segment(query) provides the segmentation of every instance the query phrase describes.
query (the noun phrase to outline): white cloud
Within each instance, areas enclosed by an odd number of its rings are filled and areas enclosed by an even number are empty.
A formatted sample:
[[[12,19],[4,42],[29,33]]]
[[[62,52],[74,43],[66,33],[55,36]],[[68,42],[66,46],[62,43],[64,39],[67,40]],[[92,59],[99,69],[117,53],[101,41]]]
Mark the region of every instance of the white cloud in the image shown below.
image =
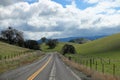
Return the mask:
[[[120,31],[120,22],[120,10],[114,8],[120,7],[119,3],[119,0],[114,0],[116,1],[110,0],[85,0],[86,2],[91,3],[97,3],[96,6],[85,8],[87,9],[82,10],[76,7],[75,0],[71,1],[74,2],[70,5],[66,5],[65,9],[61,4],[60,4],[50,0],[38,0],[40,1],[32,4],[28,4],[27,2],[23,2],[15,3],[11,5],[5,6],[0,7],[0,30],[9,26],[13,26],[18,29],[25,31],[25,35],[28,35],[27,38],[39,39],[44,36],[49,37],[56,37],[54,38],[61,37],[76,36],[80,36],[84,35],[85,36],[99,34],[109,34],[114,32],[115,31],[110,31],[111,30],[118,28],[117,32],[118,31]],[[111,32],[107,32],[109,33],[103,32],[108,30]]]
[[[0,0],[0,5],[5,6],[7,6],[15,3],[25,1],[23,0]]]
[[[97,3],[99,1],[103,1],[101,0],[85,0],[85,2],[92,3]]]
[[[53,36],[60,35],[62,33],[58,32],[31,32],[25,31],[24,33],[26,37],[26,39],[34,39],[32,40],[38,39],[38,41],[41,37],[54,38]],[[29,36],[28,37],[28,35],[29,35]],[[59,37],[58,36],[58,38],[59,38]]]
[[[116,3],[120,2],[119,0],[84,0],[84,2],[91,3],[92,4],[102,2],[118,2]]]

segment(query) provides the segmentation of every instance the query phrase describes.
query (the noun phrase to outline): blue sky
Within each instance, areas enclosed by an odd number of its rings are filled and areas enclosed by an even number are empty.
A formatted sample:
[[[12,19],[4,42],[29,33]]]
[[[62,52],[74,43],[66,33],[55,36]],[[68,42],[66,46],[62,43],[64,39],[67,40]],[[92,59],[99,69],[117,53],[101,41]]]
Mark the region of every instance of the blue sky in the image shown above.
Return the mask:
[[[90,4],[86,2],[83,0],[75,0],[76,6],[81,9],[85,9],[89,7],[95,6],[96,3]],[[66,7],[66,5],[71,5],[71,4],[73,0],[50,0],[56,2],[60,4],[64,7]],[[24,1],[29,3],[30,4],[31,4],[39,1],[37,0],[24,0]]]
[[[0,3],[0,12],[2,12],[0,15],[0,31],[7,28],[8,26],[12,26],[12,27],[22,31],[24,32],[25,38],[34,39],[40,39],[41,37],[54,38],[74,37],[85,36],[107,35],[118,33],[120,32],[120,0],[1,0]]]
[[[39,1],[37,0],[24,0],[24,1],[29,3],[30,4],[37,2]]]
[[[75,1],[77,8],[83,9],[82,10],[87,8],[90,7],[95,6],[96,3],[92,4],[90,4],[86,2],[83,0],[75,0]],[[56,2],[62,4],[63,7],[66,7],[66,5],[70,5],[71,4],[73,0],[51,0]]]

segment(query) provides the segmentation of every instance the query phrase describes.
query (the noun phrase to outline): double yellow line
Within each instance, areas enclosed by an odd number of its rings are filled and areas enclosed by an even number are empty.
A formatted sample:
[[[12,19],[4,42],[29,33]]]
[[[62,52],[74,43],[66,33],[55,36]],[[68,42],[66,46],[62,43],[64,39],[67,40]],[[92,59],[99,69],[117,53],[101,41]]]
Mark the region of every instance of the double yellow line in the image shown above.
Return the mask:
[[[50,61],[51,61],[52,57],[50,57],[46,63],[39,69],[26,80],[33,80],[43,69],[47,66]]]

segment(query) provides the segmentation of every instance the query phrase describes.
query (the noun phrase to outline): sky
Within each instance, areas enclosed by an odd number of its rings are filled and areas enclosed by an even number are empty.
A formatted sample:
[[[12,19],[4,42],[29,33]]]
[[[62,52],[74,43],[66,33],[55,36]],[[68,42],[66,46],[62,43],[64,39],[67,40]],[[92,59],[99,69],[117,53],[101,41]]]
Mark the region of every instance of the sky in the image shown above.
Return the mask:
[[[42,37],[53,38],[57,38],[74,37],[94,36],[105,35],[109,35],[120,32],[120,0],[0,0],[0,31],[5,29],[9,27],[10,26],[14,28],[24,32],[24,37],[27,39],[31,39],[38,40]]]

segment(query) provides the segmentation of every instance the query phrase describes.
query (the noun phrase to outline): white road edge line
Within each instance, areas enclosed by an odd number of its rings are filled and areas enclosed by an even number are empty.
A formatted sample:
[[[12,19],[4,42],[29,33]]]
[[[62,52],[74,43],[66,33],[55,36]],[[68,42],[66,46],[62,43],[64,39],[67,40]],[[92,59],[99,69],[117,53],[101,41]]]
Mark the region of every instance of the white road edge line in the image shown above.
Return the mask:
[[[56,69],[55,60],[53,64],[53,65],[49,78],[49,80],[55,80],[55,75],[56,77],[55,73],[56,75]]]
[[[77,80],[81,80],[81,78],[75,73],[68,67],[67,68],[73,75]]]
[[[75,73],[67,66],[64,64],[64,62],[62,62],[64,66],[65,65],[66,67],[73,75],[77,80],[81,80],[81,78]]]

